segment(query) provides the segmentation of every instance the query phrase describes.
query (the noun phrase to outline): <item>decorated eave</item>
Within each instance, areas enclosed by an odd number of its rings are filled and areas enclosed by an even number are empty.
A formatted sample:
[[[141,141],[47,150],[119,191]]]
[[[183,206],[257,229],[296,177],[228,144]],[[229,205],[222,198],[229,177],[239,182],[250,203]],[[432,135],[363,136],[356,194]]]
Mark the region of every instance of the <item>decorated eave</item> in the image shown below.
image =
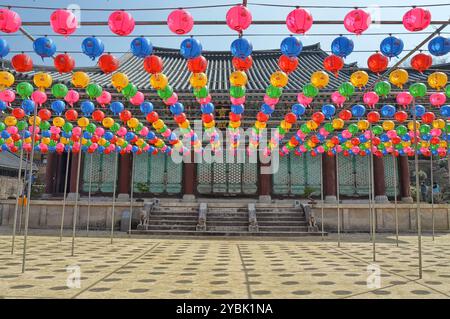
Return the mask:
[[[253,65],[248,72],[249,80],[246,87],[248,93],[263,94],[269,83],[270,75],[279,68],[277,62],[281,54],[279,49],[271,50],[256,50],[252,53]],[[321,49],[319,43],[308,46],[304,46],[299,58],[299,66],[289,77],[289,83],[284,89],[284,93],[298,93],[304,85],[310,82],[310,77],[313,72],[323,69],[323,60],[329,55]],[[229,76],[234,70],[232,63],[232,54],[228,51],[203,51],[202,55],[209,61],[206,73],[209,79],[208,84],[211,94],[224,93],[229,93]],[[191,93],[189,78],[191,74],[186,67],[186,61],[179,53],[178,49],[155,47],[154,54],[162,58],[164,65],[164,72],[167,76],[171,85],[177,93]],[[130,53],[126,53],[120,59],[120,66],[118,71],[125,73],[133,84],[137,86],[139,90],[154,93],[149,82],[149,75],[143,68],[143,60],[134,56]],[[9,61],[2,59],[3,67],[13,73],[17,80],[26,80],[31,81],[34,74],[41,71],[49,72],[55,83],[60,82],[70,86],[72,73],[59,74],[52,66],[35,65],[33,72],[19,73],[12,68]],[[320,92],[325,93],[335,91],[342,82],[348,81],[351,73],[357,70],[368,70],[364,68],[359,68],[355,62],[345,65],[338,78],[330,73],[330,82],[326,89]],[[96,65],[95,67],[87,67],[75,68],[74,71],[84,71],[90,76],[91,81],[111,90],[116,91],[111,84],[111,75],[103,73]],[[410,68],[404,68],[409,71],[409,82],[426,82],[427,76],[432,71],[422,74]],[[439,68],[450,71],[450,64],[434,65],[433,69]],[[370,77],[369,84],[377,80],[377,75],[368,71]]]

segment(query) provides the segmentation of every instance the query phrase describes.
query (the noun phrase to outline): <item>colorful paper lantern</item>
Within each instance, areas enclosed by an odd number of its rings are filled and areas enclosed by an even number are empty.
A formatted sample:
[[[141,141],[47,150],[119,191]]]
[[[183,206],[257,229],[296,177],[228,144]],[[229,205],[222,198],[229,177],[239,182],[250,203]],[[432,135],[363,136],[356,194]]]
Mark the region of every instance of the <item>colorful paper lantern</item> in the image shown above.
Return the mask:
[[[361,9],[355,9],[347,13],[347,14],[344,19],[344,26],[346,30],[352,33],[354,33],[358,35],[362,34],[364,31],[368,29],[371,23],[371,17],[369,13]]]
[[[111,94],[107,91],[106,90],[101,92],[100,96],[96,97],[96,101],[103,107],[105,107],[105,105],[110,103],[112,98]]]
[[[192,15],[187,11],[183,9],[176,9],[170,13],[167,19],[167,24],[169,28],[173,33],[181,35],[184,34],[188,33],[192,30],[194,23]]]
[[[16,88],[16,92],[20,95],[22,99],[29,98],[31,95],[33,91],[33,86],[28,82],[21,82],[17,84]]]
[[[424,53],[419,53],[414,56],[411,60],[411,67],[421,73],[422,73],[427,70],[432,66],[432,56]]]
[[[111,31],[116,34],[120,36],[126,36],[132,33],[134,29],[135,25],[135,22],[131,14],[125,11],[117,10],[119,11],[114,11],[109,17],[108,21],[108,25]]]
[[[33,42],[33,48],[36,54],[40,56],[43,58],[47,57],[51,57],[55,54],[56,50],[56,46],[52,40],[50,38],[46,37],[38,37],[40,38],[36,38]]]
[[[98,38],[94,37],[88,37],[83,40],[81,47],[82,47],[82,49],[83,53],[93,60],[94,60],[102,55],[104,51],[104,45],[102,41]]]
[[[68,90],[67,86],[61,83],[57,83],[53,85],[51,89],[52,95],[57,98],[63,98],[67,95],[68,91]]]
[[[313,18],[311,14],[308,10],[301,8],[296,8],[287,15],[286,22],[287,27],[292,33],[299,34],[303,34],[307,32],[312,26],[313,22]]]
[[[437,107],[440,107],[445,104],[446,100],[446,95],[443,93],[433,93],[432,95],[431,93],[429,100],[430,100],[430,104]]]
[[[72,107],[73,107],[74,103],[78,102],[79,98],[79,93],[77,91],[73,90],[69,90],[64,98],[65,101]]]
[[[328,85],[329,81],[329,77],[327,73],[323,71],[315,71],[311,76],[311,83],[316,87],[319,89],[323,89],[324,88]]]
[[[227,11],[226,18],[226,22],[229,28],[235,31],[240,32],[247,29],[251,25],[252,17],[251,13],[246,6],[240,4],[235,6],[234,6]]]
[[[363,99],[364,103],[368,105],[368,106],[372,108],[376,105],[375,104],[379,102],[379,97],[376,92],[370,91],[365,93],[364,92]]]
[[[18,54],[14,56],[11,60],[11,64],[14,69],[18,72],[27,72],[32,71],[33,67],[33,62],[31,58],[31,57],[26,54],[22,53],[23,54]]]
[[[413,100],[413,96],[408,92],[399,92],[396,97],[396,101],[397,103],[405,108],[406,108],[407,105],[411,104]]]
[[[75,66],[75,61],[70,55],[65,53],[66,54],[59,54],[55,57],[54,61],[54,65],[56,69],[57,69],[59,73],[64,73],[71,72]]]
[[[2,58],[2,59],[9,54],[10,50],[9,46],[7,42],[7,41],[2,38],[0,38],[0,58]]]
[[[447,83],[448,79],[447,75],[443,72],[434,72],[428,76],[428,82],[429,86],[437,90],[439,90],[444,87]]]
[[[354,44],[352,40],[344,36],[339,36],[333,40],[331,46],[331,50],[333,54],[340,57],[345,58],[352,53],[354,48]]]
[[[251,55],[253,48],[253,47],[250,41],[245,38],[238,38],[232,42],[231,47],[230,49],[233,56],[242,59],[244,59]]]
[[[150,55],[151,55],[152,51],[153,51],[153,47],[151,43],[147,38],[143,37],[138,37],[134,39],[133,39],[130,45],[131,53],[132,51],[133,55],[139,58],[144,58]]]
[[[338,106],[339,107],[343,107],[344,102],[346,101],[346,97],[342,96],[338,91],[336,91],[331,94],[331,98],[332,102]]]
[[[180,54],[186,59],[190,59],[195,58],[201,55],[202,51],[202,46],[200,42],[196,39],[192,37],[187,39],[183,40],[180,46]]]
[[[250,56],[249,56],[244,59],[239,58],[237,57],[233,57],[232,62],[234,68],[240,71],[245,71],[250,69],[252,65],[253,61],[252,57]]]
[[[115,71],[119,68],[119,60],[114,56],[110,54],[104,54],[99,58],[98,63],[98,65],[101,70],[105,73],[111,73]]]
[[[80,71],[78,71],[73,73],[71,81],[75,88],[84,88],[89,84],[90,80],[89,75],[88,77],[87,73]]]
[[[404,47],[404,43],[403,42],[400,38],[393,36],[389,36],[382,40],[380,44],[380,52],[385,56],[390,58],[395,57],[396,57],[402,53]]]
[[[404,84],[408,81],[409,76],[407,71],[403,69],[397,69],[393,71],[392,71],[389,76],[389,79],[391,83],[400,88],[402,88]]]
[[[148,56],[144,59],[143,64],[145,71],[152,74],[159,73],[161,73],[163,69],[163,64],[162,60],[159,56],[153,55],[149,55],[151,56]]]
[[[50,24],[54,32],[62,35],[67,36],[75,32],[76,28],[77,30],[78,22],[76,16],[69,10],[58,9],[51,14],[50,19]]]
[[[435,56],[442,56],[448,54],[450,51],[450,39],[442,36],[438,36],[434,38],[428,43],[428,49],[430,53],[431,54]]]
[[[37,72],[33,77],[33,81],[36,87],[37,87],[41,90],[45,90],[45,89],[50,87],[52,83],[52,78],[50,74],[42,72]]]
[[[409,91],[412,96],[416,98],[425,96],[427,92],[427,88],[425,84],[421,83],[414,83],[409,87]]]
[[[285,55],[291,57],[296,57],[301,53],[303,46],[299,38],[294,36],[290,36],[283,39],[280,45],[280,49],[283,55]]]
[[[323,61],[323,65],[325,69],[326,70],[332,73],[337,77],[339,72],[343,67],[344,66],[344,62],[342,58],[336,55],[331,55],[326,57]]]
[[[20,16],[16,12],[9,9],[0,9],[0,31],[4,32],[5,33],[13,33],[17,32],[20,28],[22,24],[22,22]]]
[[[423,30],[428,27],[431,22],[431,13],[426,9],[421,8],[417,8],[415,7],[405,13],[403,17],[403,24],[405,28],[409,31],[410,31],[414,32]]]

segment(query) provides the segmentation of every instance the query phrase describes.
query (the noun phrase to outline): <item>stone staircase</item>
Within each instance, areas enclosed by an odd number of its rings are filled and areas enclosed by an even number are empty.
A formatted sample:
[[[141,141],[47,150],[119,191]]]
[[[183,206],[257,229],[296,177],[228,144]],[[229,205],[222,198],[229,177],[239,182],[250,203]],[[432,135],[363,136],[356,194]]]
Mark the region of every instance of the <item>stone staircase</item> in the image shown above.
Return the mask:
[[[179,202],[175,200],[160,203],[152,208],[145,225],[140,225],[137,230],[133,230],[132,234],[165,235],[194,236],[262,236],[285,237],[314,236],[321,235],[321,232],[308,226],[305,215],[300,208],[295,208],[291,205],[271,203],[257,203],[251,204],[243,202],[210,202],[202,206],[207,207],[206,222],[202,223],[199,219],[199,203],[190,202],[190,203]],[[252,209],[256,218],[250,224],[249,217]]]

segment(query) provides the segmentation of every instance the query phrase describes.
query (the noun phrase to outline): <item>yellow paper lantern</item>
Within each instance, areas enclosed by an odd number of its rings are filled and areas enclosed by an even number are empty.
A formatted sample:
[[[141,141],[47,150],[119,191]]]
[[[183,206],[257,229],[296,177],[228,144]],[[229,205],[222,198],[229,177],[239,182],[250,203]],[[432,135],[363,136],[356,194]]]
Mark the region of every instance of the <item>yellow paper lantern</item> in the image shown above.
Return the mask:
[[[90,82],[90,78],[87,73],[80,71],[76,71],[78,72],[74,72],[72,76],[72,84],[77,88],[85,88]]]
[[[437,90],[439,90],[444,87],[446,86],[448,79],[447,75],[445,73],[441,72],[434,72],[428,76],[428,82],[429,86]]]
[[[236,128],[240,127],[241,123],[240,121],[230,121],[229,126],[232,128]]]
[[[316,130],[318,128],[318,124],[314,121],[310,120],[305,123],[308,129],[312,130]]]
[[[382,123],[382,128],[386,131],[393,130],[395,128],[395,124],[394,122],[390,120],[387,120]]]
[[[142,145],[146,142],[141,138],[140,138],[136,141],[136,145],[140,147],[142,147]]]
[[[247,83],[248,79],[246,73],[242,71],[235,71],[231,73],[230,78],[230,84],[233,86],[245,86]]]
[[[104,146],[107,141],[106,139],[102,137],[102,138],[99,139],[98,143],[100,146]]]
[[[42,72],[38,72],[40,73],[36,73],[33,78],[33,81],[36,87],[38,87],[40,90],[44,90],[50,87],[52,83],[52,78],[50,74]]]
[[[152,74],[152,76],[150,78],[150,83],[152,87],[156,90],[160,90],[166,87],[168,83],[168,80],[166,76],[162,73],[155,73],[157,74]]]
[[[65,120],[61,117],[55,117],[53,120],[53,125],[57,127],[61,127],[64,126],[65,122]]]
[[[158,119],[158,120],[152,123],[153,127],[157,130],[161,129],[164,125],[164,122],[160,119]]]
[[[258,129],[262,129],[266,128],[267,123],[265,122],[255,121],[255,127]]]
[[[408,81],[409,75],[407,71],[403,69],[399,69],[392,71],[389,76],[389,81],[394,85],[400,88],[403,88],[403,85]]]
[[[287,122],[284,120],[283,119],[280,123],[280,127],[286,131],[290,130],[292,126],[292,124]]]
[[[30,126],[35,125],[33,124],[34,122],[36,126],[39,126],[41,122],[41,121],[40,117],[36,116],[37,117],[31,116],[30,116],[28,120]]]
[[[447,142],[445,141],[440,141],[439,143],[439,147],[443,148],[447,148]]]
[[[2,90],[6,88],[7,87],[11,87],[9,86],[13,85],[15,80],[14,75],[7,71],[0,71],[0,90]]]
[[[336,118],[332,120],[332,127],[336,130],[342,129],[344,126],[344,122],[343,120],[339,118]]]
[[[313,84],[316,88],[321,89],[325,88],[328,85],[329,81],[329,76],[326,72],[322,71],[315,71],[311,76],[311,84]]]
[[[361,120],[357,122],[357,126],[359,130],[363,131],[368,129],[369,127],[369,122],[366,120]]]
[[[414,131],[414,121],[409,121],[407,125],[407,126],[410,131]],[[416,124],[416,129],[419,129],[420,128],[420,124],[417,120],[415,123],[416,123],[415,126]]]
[[[185,121],[179,124],[179,127],[185,129],[189,128],[190,127],[190,123],[189,120],[185,120]]]
[[[357,71],[353,73],[352,73],[350,77],[350,82],[356,87],[360,89],[366,85],[368,83],[369,77],[366,71]]]
[[[207,85],[208,79],[205,73],[193,73],[190,78],[190,83],[193,88],[198,88],[203,87]]]
[[[120,91],[129,84],[129,80],[126,74],[119,72],[114,74],[113,74],[111,78],[111,82],[118,92],[122,92]]]
[[[87,139],[83,137],[81,140],[81,144],[83,145],[87,145],[86,144],[88,140]]]
[[[102,121],[102,125],[106,128],[108,128],[113,127],[111,126],[115,124],[114,119],[113,119],[110,117],[105,117]]]
[[[61,143],[65,144],[65,145],[69,143],[69,140],[67,138],[63,137],[60,138]]]
[[[273,73],[270,78],[270,82],[273,86],[278,87],[282,87],[286,86],[288,82],[288,78],[287,74],[282,71],[277,71]]]
[[[5,116],[4,123],[8,126],[15,126],[17,123],[17,119],[13,116],[7,116],[6,118]]]
[[[158,139],[155,144],[156,147],[160,148],[164,146],[165,144],[163,140],[162,142],[162,140],[158,138]]]
[[[78,127],[79,126],[83,128],[87,127],[89,124],[89,119],[85,118],[87,117],[82,117],[77,120]]]
[[[207,128],[211,128],[215,127],[215,122],[213,119],[212,121],[207,123],[205,122],[203,122],[204,127]]]
[[[445,128],[445,121],[442,119],[435,119],[437,120],[433,120],[432,124],[433,128],[436,128],[441,129]]]
[[[129,118],[131,119],[127,121],[127,125],[131,128],[133,129],[137,127],[139,124],[139,120],[137,118],[131,117],[133,118]]]

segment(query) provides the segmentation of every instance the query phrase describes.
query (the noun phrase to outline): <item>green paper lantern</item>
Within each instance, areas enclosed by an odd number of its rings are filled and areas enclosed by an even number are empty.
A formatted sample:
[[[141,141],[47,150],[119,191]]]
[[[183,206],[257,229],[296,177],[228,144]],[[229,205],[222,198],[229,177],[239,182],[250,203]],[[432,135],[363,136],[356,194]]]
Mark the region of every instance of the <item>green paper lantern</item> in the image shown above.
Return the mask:
[[[171,86],[169,85],[166,86],[166,87],[160,90],[157,90],[157,93],[161,99],[165,99],[163,100],[170,98],[173,94],[173,90]]]
[[[357,125],[353,123],[349,125],[347,130],[352,134],[352,135],[357,133],[359,130]]]
[[[377,125],[375,125],[374,127],[373,125],[372,131],[374,134],[375,135],[379,135],[383,133],[383,128],[381,126]]]
[[[331,132],[330,133],[334,131],[334,129],[332,123],[325,123],[324,128],[327,132]]]
[[[352,83],[348,82],[345,82],[340,85],[338,90],[341,95],[347,98],[351,97],[354,94],[355,88]]]
[[[16,89],[17,93],[21,96],[22,99],[26,99],[30,97],[33,92],[33,87],[30,83],[26,82],[21,82],[17,84]],[[67,94],[67,91],[66,92]]]
[[[209,91],[207,87],[205,85],[204,87],[196,88],[194,88],[193,92],[195,97],[198,98],[205,98],[209,95]]]
[[[244,86],[231,86],[230,89],[230,96],[234,98],[239,98],[245,96],[246,92],[246,90]]]
[[[28,127],[28,123],[26,121],[22,120],[20,121],[18,121],[16,127],[17,125],[18,130],[20,131],[24,130]],[[1,126],[2,124],[5,125],[2,123],[0,123],[0,131],[2,131]]]
[[[408,130],[404,125],[399,125],[398,127],[397,125],[396,131],[399,136],[403,136],[403,135],[407,134]]]
[[[142,123],[139,122],[135,129],[135,132],[139,133],[142,129],[144,127]]]
[[[111,126],[110,131],[114,133],[115,133],[120,129],[120,125],[116,122]]]
[[[310,133],[311,130],[308,128],[306,124],[302,124],[300,128],[301,131],[306,134]]]
[[[425,84],[421,83],[414,83],[409,87],[409,91],[412,96],[416,98],[425,96],[427,92],[427,88]]]
[[[374,87],[374,91],[378,94],[377,95],[385,97],[391,92],[391,85],[389,82],[385,81],[381,81],[381,82],[376,83]]]
[[[86,92],[90,99],[93,99],[98,97],[101,96],[102,92],[103,91],[101,86],[97,84],[93,83],[89,83],[86,88]]]
[[[39,125],[40,129],[43,130],[48,130],[50,127],[51,126],[49,122],[47,121],[41,121]]]
[[[6,125],[2,122],[0,122],[0,132],[6,129]]]
[[[419,129],[420,133],[424,135],[429,134],[431,129],[429,125],[425,124],[422,124]]]
[[[303,94],[307,97],[312,98],[318,95],[319,91],[313,84],[310,83],[303,86]]]
[[[86,128],[86,131],[90,133],[95,133],[96,127],[97,126],[93,123],[89,123]]]
[[[280,87],[276,87],[272,85],[269,85],[266,89],[266,94],[271,98],[278,98],[282,95],[283,89]]]
[[[65,122],[65,123],[62,128],[64,132],[66,132],[67,133],[72,131],[73,127],[73,125],[69,122]]]
[[[122,89],[122,93],[125,98],[129,99],[133,97],[137,94],[138,90],[136,86],[134,84],[130,83],[127,86]]]

